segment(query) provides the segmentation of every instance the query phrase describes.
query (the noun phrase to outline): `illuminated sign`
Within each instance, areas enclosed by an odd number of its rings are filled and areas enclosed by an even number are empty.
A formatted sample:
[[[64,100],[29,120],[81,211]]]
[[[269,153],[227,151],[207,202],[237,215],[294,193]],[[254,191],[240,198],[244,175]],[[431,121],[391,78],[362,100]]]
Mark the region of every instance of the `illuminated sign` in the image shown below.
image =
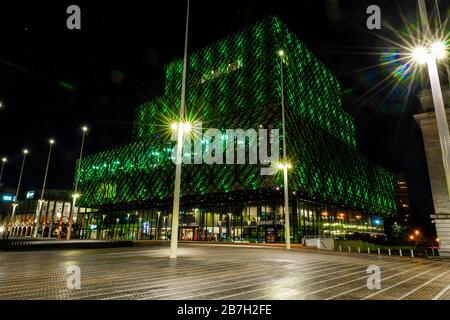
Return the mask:
[[[16,200],[16,197],[14,195],[10,194],[3,194],[2,199],[3,202],[12,202]]]
[[[147,221],[143,223],[143,225],[144,233],[147,234],[149,233],[150,226],[149,221],[148,223]]]
[[[35,191],[27,191],[26,195],[26,199],[33,199],[35,196]]]

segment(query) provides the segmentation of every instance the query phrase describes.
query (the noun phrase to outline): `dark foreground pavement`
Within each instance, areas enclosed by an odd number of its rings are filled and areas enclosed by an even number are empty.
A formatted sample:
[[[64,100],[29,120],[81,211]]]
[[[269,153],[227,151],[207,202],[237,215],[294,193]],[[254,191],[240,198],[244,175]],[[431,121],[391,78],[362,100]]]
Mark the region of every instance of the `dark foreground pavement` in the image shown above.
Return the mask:
[[[301,249],[294,249],[289,252],[281,248],[262,248],[196,244],[181,244],[178,258],[173,262],[168,257],[168,244],[154,244],[129,248],[39,251],[0,252],[0,299],[250,299],[413,299],[450,299],[450,262],[445,260],[431,260],[419,258],[381,256],[363,254],[333,253]],[[367,284],[367,268],[372,265],[380,268],[380,289],[368,289]],[[67,268],[73,264],[80,268],[80,289],[68,289],[67,282],[69,276]]]

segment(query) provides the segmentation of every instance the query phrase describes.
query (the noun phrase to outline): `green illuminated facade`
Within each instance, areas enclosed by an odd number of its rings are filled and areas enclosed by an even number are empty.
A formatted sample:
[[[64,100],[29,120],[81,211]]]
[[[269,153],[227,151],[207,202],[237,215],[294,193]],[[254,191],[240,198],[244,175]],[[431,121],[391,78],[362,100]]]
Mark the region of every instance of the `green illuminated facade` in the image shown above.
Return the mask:
[[[280,49],[285,52],[283,70],[285,94],[287,155],[294,168],[289,172],[290,206],[294,241],[298,241],[302,236],[321,233],[345,234],[357,232],[372,234],[383,233],[383,217],[395,214],[394,179],[391,173],[368,160],[357,152],[354,121],[342,108],[339,83],[331,73],[277,17],[271,17],[188,56],[186,109],[189,116],[202,121],[204,128],[233,129],[281,129],[281,59],[277,54]],[[79,237],[116,237],[142,239],[166,239],[170,237],[171,208],[175,167],[171,159],[172,142],[168,130],[171,122],[179,112],[182,74],[182,59],[167,64],[164,95],[138,107],[136,111],[133,143],[84,157],[77,175],[82,196],[77,205],[99,209],[89,215],[77,215],[76,228]],[[204,165],[182,165],[182,200],[180,238],[186,240],[247,241],[282,241],[282,175],[261,176],[260,165]],[[225,146],[231,139],[224,139]]]

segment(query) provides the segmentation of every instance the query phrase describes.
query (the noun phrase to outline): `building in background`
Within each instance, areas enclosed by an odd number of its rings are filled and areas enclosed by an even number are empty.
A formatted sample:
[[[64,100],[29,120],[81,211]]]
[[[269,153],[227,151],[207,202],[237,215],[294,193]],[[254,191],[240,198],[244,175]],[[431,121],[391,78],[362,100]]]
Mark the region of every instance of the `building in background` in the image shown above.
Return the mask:
[[[415,114],[414,117],[419,125],[422,133],[432,194],[435,213],[431,217],[435,225],[437,235],[440,241],[439,246],[440,248],[439,253],[443,256],[450,256],[450,198],[447,189],[443,161],[436,119],[431,92],[428,89],[419,93],[419,98],[421,106],[419,113]],[[447,119],[450,126],[450,86],[442,88]]]
[[[71,191],[46,189],[42,205],[40,201],[41,190],[27,190],[21,193],[18,201],[3,201],[1,207],[3,213],[0,218],[0,225],[7,225],[10,232],[10,237],[33,237],[36,225],[35,221],[40,211],[40,221],[37,234],[38,238],[62,238],[66,235],[68,220],[71,214],[75,221],[80,213],[84,214],[93,210],[86,208],[73,207],[73,200]],[[17,205],[14,216],[12,218],[12,208],[14,202]],[[78,237],[81,236],[75,226],[75,231]],[[94,231],[91,237],[95,238]],[[9,196],[9,192],[4,194]]]
[[[396,215],[394,178],[391,173],[361,155],[357,150],[354,120],[342,109],[340,85],[331,73],[277,17],[271,17],[191,54],[188,60],[186,109],[189,116],[203,123],[203,127],[221,129],[225,150],[229,144],[235,149],[236,137],[226,135],[225,129],[281,129],[281,68],[279,50],[285,51],[283,70],[285,92],[287,156],[293,168],[289,173],[290,206],[289,210],[292,241],[299,242],[305,235],[326,235],[336,237],[358,234],[373,236],[383,235],[383,217]],[[96,208],[95,212],[78,214],[75,225],[81,238],[170,239],[173,186],[175,168],[171,158],[170,123],[177,120],[174,115],[179,114],[181,83],[183,66],[181,58],[167,65],[164,95],[140,106],[136,110],[133,142],[102,152],[84,156],[76,175],[81,195],[77,203],[80,207]],[[180,233],[178,237],[182,240],[269,242],[284,241],[283,187],[282,174],[264,176],[260,174],[261,165],[218,165],[183,165],[181,186]],[[200,147],[204,152],[211,141],[202,140]]]
[[[411,210],[409,196],[407,180],[405,174],[401,173],[396,173],[395,191],[397,208],[398,209],[397,216],[397,221],[404,226],[409,226],[411,221]]]

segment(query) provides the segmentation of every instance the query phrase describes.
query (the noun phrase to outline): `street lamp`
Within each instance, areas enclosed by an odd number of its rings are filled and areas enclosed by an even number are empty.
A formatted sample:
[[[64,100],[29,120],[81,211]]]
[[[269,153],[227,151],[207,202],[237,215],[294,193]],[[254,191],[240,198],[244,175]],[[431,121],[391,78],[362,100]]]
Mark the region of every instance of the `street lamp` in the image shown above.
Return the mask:
[[[157,227],[155,235],[156,239],[156,240],[160,240],[160,231],[159,233],[160,225],[160,218],[161,212],[157,212]]]
[[[18,200],[19,192],[22,178],[24,166],[26,158],[26,157],[29,152],[27,149],[24,149],[23,152],[23,157],[21,169],[20,173],[19,178],[18,184],[16,192],[16,197],[15,201],[17,202]],[[15,210],[18,204],[14,202],[13,207],[12,215],[11,219],[15,218],[14,217]]]
[[[181,128],[177,128],[178,134],[176,156],[176,164],[175,177],[174,194],[173,205],[172,224],[170,250],[170,258],[173,259],[177,257],[178,238],[179,220],[180,191],[181,177],[181,167],[183,132],[183,127]],[[185,108],[186,88],[187,59],[188,38],[190,0],[187,0],[187,6],[185,32],[184,54],[183,61],[182,88],[181,93],[180,116],[181,121],[184,117]],[[190,126],[186,126],[184,129],[189,129],[190,132]]]
[[[80,155],[78,161],[77,170],[77,174],[75,180],[75,185],[74,194],[77,194],[78,188],[78,174],[81,164],[81,163],[84,147],[86,133],[88,132],[88,127],[86,126],[82,126],[82,141],[80,151]]]
[[[217,223],[219,227],[219,242],[221,242],[222,238],[222,234],[221,230],[222,222],[223,221],[219,220]],[[220,219],[220,215],[219,218]]]
[[[76,173],[75,178],[75,183],[74,194],[72,195],[73,199],[73,201],[71,209],[69,215],[69,220],[67,226],[67,235],[66,240],[70,240],[71,235],[72,215],[75,207],[76,201],[81,195],[78,193],[79,171],[80,170],[85,141],[85,137],[88,131],[88,127],[85,125],[81,127],[82,131],[82,140],[80,150],[80,155],[78,161]]]
[[[444,102],[440,83],[437,65],[437,60],[442,59],[446,56],[447,48],[444,42],[439,41],[433,43],[427,47],[417,47],[412,52],[412,58],[420,64],[427,64],[434,106],[441,148],[448,195],[450,196],[450,137]]]
[[[42,207],[42,205],[44,201],[44,196],[47,178],[49,166],[51,155],[52,148],[55,142],[55,140],[50,138],[49,143],[49,149],[46,167],[41,195],[39,202],[39,204],[36,221],[35,220],[34,238],[36,238],[40,222],[40,215]]]
[[[1,181],[4,169],[5,163],[7,162],[7,158],[5,157],[3,158],[2,159],[2,166],[0,172],[0,183]]]
[[[287,163],[286,148],[286,136],[285,115],[284,92],[284,83],[283,66],[284,62],[285,54],[284,50],[279,50],[278,55],[280,59],[281,87],[281,96],[282,118],[282,122],[283,144],[283,157],[282,162],[278,166],[279,169],[283,169],[284,179],[284,210],[286,223],[285,224],[285,239],[286,249],[289,250],[291,249],[290,238],[290,226],[289,211],[288,178],[288,170],[291,166]]]
[[[286,249],[289,250],[291,249],[290,238],[290,231],[289,210],[289,197],[288,192],[289,194],[288,185],[288,170],[292,168],[292,166],[288,163],[279,163],[277,166],[278,169],[283,171],[284,183],[284,205],[285,221],[286,221],[284,225],[285,227],[285,239]]]

